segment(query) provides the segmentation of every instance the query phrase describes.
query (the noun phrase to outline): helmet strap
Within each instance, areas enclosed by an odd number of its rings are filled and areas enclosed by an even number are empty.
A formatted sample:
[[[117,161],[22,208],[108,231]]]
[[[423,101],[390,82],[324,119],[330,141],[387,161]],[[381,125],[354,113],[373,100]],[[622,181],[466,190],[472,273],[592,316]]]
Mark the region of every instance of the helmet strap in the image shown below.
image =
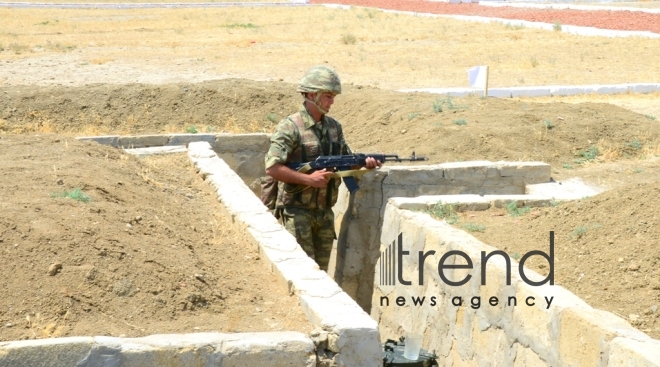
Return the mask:
[[[329,112],[325,110],[320,106],[320,104],[321,92],[316,92],[316,95],[315,100],[308,99],[306,94],[307,93],[303,94],[305,101],[307,101],[313,104],[314,104],[321,114],[325,115]]]

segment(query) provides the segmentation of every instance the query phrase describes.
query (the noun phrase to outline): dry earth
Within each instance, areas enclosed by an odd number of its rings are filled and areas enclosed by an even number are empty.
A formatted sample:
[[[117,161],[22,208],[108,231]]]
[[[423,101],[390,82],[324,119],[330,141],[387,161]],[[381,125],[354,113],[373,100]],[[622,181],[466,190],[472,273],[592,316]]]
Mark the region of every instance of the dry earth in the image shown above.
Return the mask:
[[[73,141],[73,136],[115,133],[212,132],[272,131],[275,122],[296,108],[299,102],[292,83],[305,68],[275,67],[262,58],[250,65],[235,63],[223,76],[215,69],[207,74],[224,78],[236,75],[279,81],[253,81],[245,79],[206,80],[207,65],[186,59],[184,66],[169,68],[176,56],[163,51],[162,61],[142,65],[116,57],[137,48],[113,49],[112,59],[84,65],[76,54],[0,54],[6,62],[0,72],[0,127],[1,171],[10,173],[0,182],[0,243],[2,256],[0,299],[0,340],[82,334],[133,335],[201,330],[256,331],[310,328],[293,302],[258,265],[252,248],[244,249],[239,235],[228,230],[209,188],[195,175],[185,157],[137,159],[111,149]],[[448,97],[420,93],[404,94],[373,86],[404,87],[405,80],[436,78],[425,69],[395,66],[385,75],[381,65],[357,62],[363,53],[356,51],[342,66],[350,81],[330,113],[345,124],[346,136],[355,151],[385,151],[407,155],[412,151],[429,156],[432,163],[463,160],[536,160],[551,163],[556,181],[576,176],[611,190],[593,198],[535,211],[516,218],[485,213],[468,214],[460,222],[483,220],[485,241],[517,254],[544,247],[549,229],[557,233],[557,281],[593,305],[621,315],[654,337],[659,338],[657,306],[660,302],[657,267],[658,161],[660,150],[657,93],[640,102],[634,96],[630,110],[604,101],[517,100]],[[79,187],[92,198],[89,203],[50,196]],[[55,276],[47,275],[49,266],[60,261],[63,269]],[[250,46],[240,44],[236,55],[250,55]],[[631,81],[655,82],[638,73]],[[539,37],[537,31],[524,32],[524,37]],[[203,273],[206,284],[194,277]],[[235,266],[240,259],[250,266]],[[271,47],[277,60],[283,56]],[[146,84],[128,84],[137,79]]]
[[[2,260],[0,288],[0,341],[75,335],[141,336],[160,333],[190,333],[198,331],[243,332],[286,330],[310,331],[311,327],[296,301],[263,265],[254,247],[248,246],[241,235],[232,230],[220,209],[214,192],[195,172],[185,155],[139,159],[112,148],[51,134],[10,135],[0,134],[1,170],[5,176],[0,182],[0,251]],[[61,196],[76,189],[83,191],[78,200]]]

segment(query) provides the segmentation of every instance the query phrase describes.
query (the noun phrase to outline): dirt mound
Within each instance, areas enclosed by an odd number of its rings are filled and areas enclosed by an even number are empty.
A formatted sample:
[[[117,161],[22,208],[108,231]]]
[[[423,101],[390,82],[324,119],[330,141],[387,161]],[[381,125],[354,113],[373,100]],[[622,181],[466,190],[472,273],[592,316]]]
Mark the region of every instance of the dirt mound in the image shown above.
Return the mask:
[[[412,151],[431,157],[431,163],[473,160],[506,160],[545,161],[556,167],[571,166],[600,157],[612,158],[649,154],[648,149],[657,149],[657,122],[646,116],[607,104],[593,104],[535,103],[505,99],[472,97],[456,98],[423,93],[409,94],[349,85],[333,106],[331,114],[343,123],[348,141],[354,150],[392,152],[407,155]],[[240,79],[231,79],[193,84],[178,84],[158,86],[136,84],[75,87],[22,87],[0,88],[0,94],[7,97],[0,100],[0,131],[17,133],[48,132],[71,134],[136,134],[178,132],[270,132],[279,120],[297,109],[301,99],[292,84],[277,82],[257,82]]]
[[[535,209],[515,217],[503,210],[463,213],[458,226],[474,229],[482,226],[482,232],[473,230],[472,234],[483,242],[505,250],[515,258],[535,249],[548,253],[549,231],[555,231],[555,284],[563,286],[593,306],[617,314],[654,338],[660,338],[660,255],[657,250],[657,240],[660,236],[660,182],[641,184],[632,184],[585,199],[561,204],[555,207]],[[526,265],[545,276],[548,272],[547,262],[539,257],[532,257]]]
[[[57,336],[89,335],[140,336],[161,333],[188,333],[198,331],[216,331],[233,332],[288,330],[310,331],[311,327],[297,304],[261,263],[254,248],[246,246],[241,236],[235,233],[220,213],[215,193],[195,172],[185,155],[139,159],[115,149],[56,135],[29,136],[21,135],[0,135],[1,170],[6,176],[0,183],[0,250],[3,261],[0,270],[0,341]]]
[[[4,262],[0,292],[0,325],[8,325],[2,339],[84,334],[134,335],[201,330],[254,331],[309,328],[294,302],[270,278],[263,275],[252,251],[241,248],[240,236],[226,229],[225,219],[218,215],[212,190],[193,173],[185,156],[137,159],[110,148],[74,141],[73,135],[208,132],[271,132],[278,120],[297,109],[301,99],[292,84],[231,79],[194,84],[150,85],[96,85],[81,87],[1,87],[0,132],[26,135],[1,135],[2,171],[11,173],[11,180],[0,181],[0,241]],[[477,97],[457,98],[421,93],[407,94],[348,84],[330,112],[343,123],[347,140],[355,151],[373,151],[428,155],[433,163],[473,160],[543,161],[552,164],[554,178],[588,173],[595,183],[617,188],[623,182],[657,182],[658,173],[651,160],[632,160],[659,155],[657,120],[607,104],[532,103],[525,101]],[[471,214],[485,218],[485,242],[520,254],[532,250],[523,246],[546,244],[548,230],[557,232],[557,281],[597,307],[621,314],[657,338],[656,313],[652,309],[659,296],[654,282],[657,257],[652,251],[659,204],[656,186],[631,187],[516,218]],[[86,203],[56,196],[78,187],[92,199]],[[47,275],[50,267],[59,261],[63,268],[54,276]]]

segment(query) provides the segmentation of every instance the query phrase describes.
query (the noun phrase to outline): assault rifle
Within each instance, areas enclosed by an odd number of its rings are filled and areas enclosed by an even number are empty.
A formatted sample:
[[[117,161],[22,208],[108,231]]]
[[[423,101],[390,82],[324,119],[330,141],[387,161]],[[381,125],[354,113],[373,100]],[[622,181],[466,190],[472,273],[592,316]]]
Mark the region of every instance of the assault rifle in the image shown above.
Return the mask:
[[[325,169],[336,173],[331,177],[338,178],[342,178],[349,192],[353,193],[359,190],[355,177],[360,176],[370,171],[369,169],[355,169],[355,167],[362,168],[366,166],[366,159],[371,157],[382,163],[388,162],[419,161],[425,161],[429,158],[421,156],[416,156],[414,150],[409,158],[401,158],[395,154],[363,153],[357,153],[349,155],[341,155],[319,156],[316,160],[304,163],[296,163],[286,165],[290,168],[302,173],[310,173],[316,170]]]

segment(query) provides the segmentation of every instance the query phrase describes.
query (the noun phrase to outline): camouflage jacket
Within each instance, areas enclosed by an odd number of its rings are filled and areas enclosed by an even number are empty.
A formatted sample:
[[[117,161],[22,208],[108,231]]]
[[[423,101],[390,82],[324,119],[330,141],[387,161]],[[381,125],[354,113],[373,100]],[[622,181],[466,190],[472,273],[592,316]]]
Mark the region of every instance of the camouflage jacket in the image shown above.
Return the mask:
[[[298,112],[282,120],[278,125],[275,132],[270,137],[270,147],[265,158],[265,168],[267,169],[277,163],[286,164],[312,161],[321,155],[329,155],[350,154],[350,149],[344,140],[342,128],[339,122],[332,118],[324,115],[320,122],[316,122],[306,109],[303,104]],[[321,209],[330,208],[336,203],[338,190],[340,183],[340,179],[331,179],[325,189],[307,188],[300,192],[293,192],[297,185],[279,182],[276,208],[295,207],[313,209]]]

